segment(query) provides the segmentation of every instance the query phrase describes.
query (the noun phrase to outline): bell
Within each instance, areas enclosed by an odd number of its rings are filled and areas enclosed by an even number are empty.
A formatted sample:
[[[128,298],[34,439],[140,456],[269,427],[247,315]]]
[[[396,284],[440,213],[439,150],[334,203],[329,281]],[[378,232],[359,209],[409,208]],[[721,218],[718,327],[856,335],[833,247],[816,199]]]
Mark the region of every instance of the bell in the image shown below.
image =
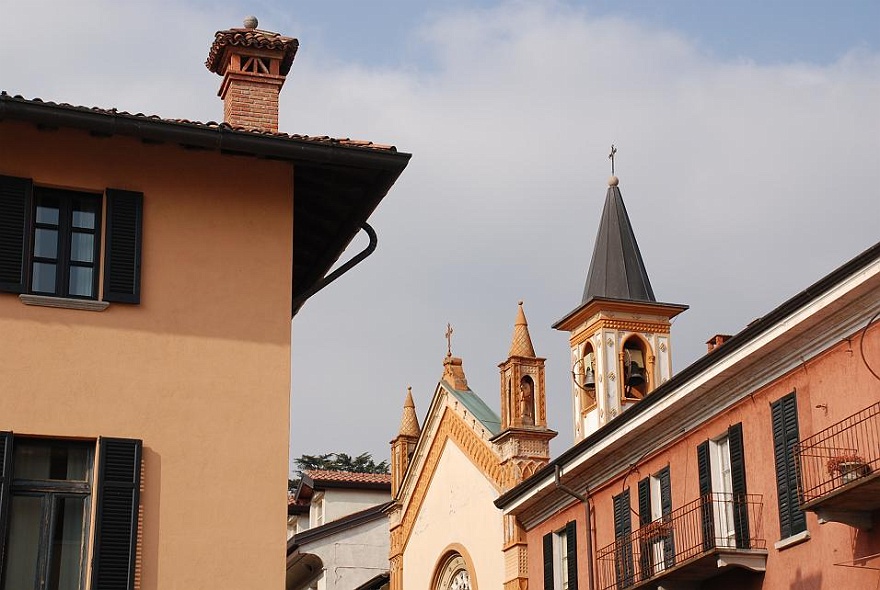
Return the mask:
[[[630,367],[627,379],[626,385],[630,387],[639,387],[645,384],[646,381],[644,368],[640,366],[637,362],[634,361],[630,363]]]
[[[595,389],[595,380],[594,373],[592,367],[587,367],[584,380],[584,387],[590,389]]]

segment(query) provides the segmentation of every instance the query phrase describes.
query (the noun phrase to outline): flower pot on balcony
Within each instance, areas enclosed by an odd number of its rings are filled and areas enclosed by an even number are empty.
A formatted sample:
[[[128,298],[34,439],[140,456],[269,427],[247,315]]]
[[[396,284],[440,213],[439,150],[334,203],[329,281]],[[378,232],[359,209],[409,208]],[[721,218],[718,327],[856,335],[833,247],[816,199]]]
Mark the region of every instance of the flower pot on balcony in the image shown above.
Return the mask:
[[[841,478],[844,484],[852,482],[868,473],[868,467],[864,462],[851,461],[849,462],[844,462],[840,463],[838,468],[840,473]]]

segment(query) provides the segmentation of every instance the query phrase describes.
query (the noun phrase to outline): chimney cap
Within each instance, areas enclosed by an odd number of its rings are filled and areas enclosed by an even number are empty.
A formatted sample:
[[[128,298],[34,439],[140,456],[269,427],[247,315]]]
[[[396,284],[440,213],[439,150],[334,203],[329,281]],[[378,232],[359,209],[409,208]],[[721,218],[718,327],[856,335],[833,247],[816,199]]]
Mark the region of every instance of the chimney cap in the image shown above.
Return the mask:
[[[252,15],[249,15],[244,18],[243,22],[244,28],[249,29],[256,29],[258,25],[258,18]]]
[[[299,44],[297,39],[284,36],[276,32],[266,31],[248,27],[249,19],[253,18],[253,22],[256,28],[256,17],[248,17],[245,21],[245,28],[235,28],[216,32],[205,65],[209,70],[222,76],[225,75],[228,62],[226,56],[228,51],[244,48],[267,50],[277,52],[280,59],[280,75],[284,77],[288,74],[294,60]]]

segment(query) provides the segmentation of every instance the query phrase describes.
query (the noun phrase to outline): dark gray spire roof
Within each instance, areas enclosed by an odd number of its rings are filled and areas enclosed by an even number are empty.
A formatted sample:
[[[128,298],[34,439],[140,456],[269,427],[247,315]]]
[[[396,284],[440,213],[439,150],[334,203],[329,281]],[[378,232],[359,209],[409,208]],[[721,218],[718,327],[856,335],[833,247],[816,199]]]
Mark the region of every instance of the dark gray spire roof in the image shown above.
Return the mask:
[[[616,183],[608,188],[605,203],[595,244],[582,302],[585,303],[595,297],[654,302],[656,301],[621,195]]]

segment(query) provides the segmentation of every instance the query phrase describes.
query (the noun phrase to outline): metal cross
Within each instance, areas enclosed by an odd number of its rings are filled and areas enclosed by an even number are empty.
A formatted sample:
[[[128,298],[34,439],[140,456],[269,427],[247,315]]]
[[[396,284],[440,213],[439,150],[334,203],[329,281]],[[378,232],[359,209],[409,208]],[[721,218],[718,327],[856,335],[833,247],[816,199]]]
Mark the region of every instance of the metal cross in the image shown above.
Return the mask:
[[[451,356],[451,338],[453,333],[453,329],[449,323],[447,323],[447,329],[445,333],[445,336],[447,340],[447,356]]]
[[[608,157],[611,161],[612,176],[615,172],[615,164],[614,159],[617,152],[617,151],[616,147],[612,143],[610,153]]]

